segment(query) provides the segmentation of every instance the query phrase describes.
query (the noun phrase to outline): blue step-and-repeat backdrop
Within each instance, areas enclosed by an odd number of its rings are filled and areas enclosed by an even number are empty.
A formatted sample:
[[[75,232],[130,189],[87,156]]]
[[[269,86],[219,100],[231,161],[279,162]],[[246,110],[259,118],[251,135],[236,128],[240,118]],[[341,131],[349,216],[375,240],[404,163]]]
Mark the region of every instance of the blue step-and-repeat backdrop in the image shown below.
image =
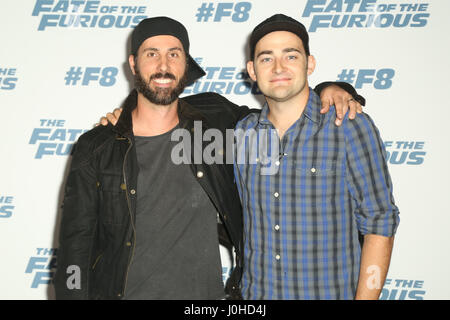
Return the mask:
[[[364,111],[370,114],[379,128],[387,150],[389,166],[394,185],[394,195],[401,212],[401,222],[397,234],[389,273],[380,299],[450,299],[450,204],[449,127],[450,110],[449,87],[450,59],[449,22],[450,2],[442,0],[224,0],[191,0],[177,1],[155,0],[1,0],[0,5],[0,109],[1,113],[0,212],[0,299],[53,299],[52,278],[55,270],[58,251],[58,228],[63,186],[71,148],[81,134],[93,127],[100,117],[120,105],[133,85],[128,63],[130,32],[145,17],[165,15],[181,21],[190,32],[191,54],[206,71],[206,76],[185,90],[184,95],[212,91],[220,93],[236,103],[260,108],[263,99],[249,79],[245,71],[247,52],[246,41],[254,26],[275,13],[284,13],[301,21],[309,30],[311,52],[317,59],[317,69],[309,79],[312,86],[326,80],[350,82],[368,101]],[[224,279],[229,275],[230,263],[227,252],[222,249]]]

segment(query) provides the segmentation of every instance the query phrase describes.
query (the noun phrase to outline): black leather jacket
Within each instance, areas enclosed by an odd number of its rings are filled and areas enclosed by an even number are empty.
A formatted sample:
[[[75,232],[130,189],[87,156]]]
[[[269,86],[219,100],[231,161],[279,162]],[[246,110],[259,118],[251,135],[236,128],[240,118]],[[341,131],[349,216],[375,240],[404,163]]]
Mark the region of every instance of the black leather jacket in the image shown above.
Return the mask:
[[[133,90],[125,102],[123,111],[116,126],[96,127],[81,136],[73,150],[71,167],[67,180],[63,205],[56,273],[54,282],[57,299],[120,299],[124,295],[130,263],[134,250],[136,236],[134,223],[136,211],[136,192],[138,172],[137,159],[132,128],[131,111],[136,107],[137,95]],[[239,196],[235,185],[232,164],[192,164],[191,168],[194,175],[211,200],[220,216],[219,233],[221,243],[232,245],[235,249],[237,264],[226,285],[226,292],[229,298],[240,298],[239,283],[241,276],[242,214]],[[180,99],[178,108],[180,127],[191,131],[194,127],[194,121],[202,121],[202,129],[214,128],[220,130],[225,138],[225,130],[234,128],[237,121],[249,112],[249,108],[236,106],[220,95],[212,93],[206,93]],[[78,266],[80,271],[80,288],[75,288],[75,273],[69,266]]]

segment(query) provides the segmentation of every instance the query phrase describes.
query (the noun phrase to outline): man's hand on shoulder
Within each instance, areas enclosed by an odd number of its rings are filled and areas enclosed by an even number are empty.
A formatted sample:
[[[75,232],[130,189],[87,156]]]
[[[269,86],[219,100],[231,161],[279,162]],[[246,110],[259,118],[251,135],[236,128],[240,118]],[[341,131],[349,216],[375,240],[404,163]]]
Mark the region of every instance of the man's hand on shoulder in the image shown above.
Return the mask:
[[[330,110],[330,106],[334,105],[336,110],[336,118],[335,123],[338,127],[341,125],[345,114],[349,111],[349,119],[354,119],[357,113],[362,113],[362,108],[361,104],[354,99],[351,94],[346,91],[340,87],[336,85],[331,85],[324,88],[321,92],[320,97],[322,105],[321,113],[326,113]]]
[[[96,124],[96,126],[100,125],[104,126],[108,126],[108,122],[115,126],[121,114],[122,110],[122,108],[116,108],[112,113],[110,112],[100,119],[99,123]]]

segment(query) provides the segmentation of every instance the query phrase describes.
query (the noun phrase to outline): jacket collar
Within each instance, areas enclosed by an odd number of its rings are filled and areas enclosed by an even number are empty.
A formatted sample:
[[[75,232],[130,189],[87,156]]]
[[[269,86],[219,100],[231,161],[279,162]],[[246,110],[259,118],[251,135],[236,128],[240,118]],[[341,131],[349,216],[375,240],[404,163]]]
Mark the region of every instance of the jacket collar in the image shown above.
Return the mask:
[[[122,136],[129,137],[133,137],[132,115],[132,111],[136,108],[137,104],[137,97],[138,95],[136,89],[133,89],[125,100],[122,106],[123,110],[119,118],[117,123],[114,127],[113,130],[117,133]],[[178,105],[177,110],[179,118],[181,128],[188,128],[193,127],[193,121],[202,121],[204,127],[207,127],[205,118],[200,112],[181,98],[178,101]]]

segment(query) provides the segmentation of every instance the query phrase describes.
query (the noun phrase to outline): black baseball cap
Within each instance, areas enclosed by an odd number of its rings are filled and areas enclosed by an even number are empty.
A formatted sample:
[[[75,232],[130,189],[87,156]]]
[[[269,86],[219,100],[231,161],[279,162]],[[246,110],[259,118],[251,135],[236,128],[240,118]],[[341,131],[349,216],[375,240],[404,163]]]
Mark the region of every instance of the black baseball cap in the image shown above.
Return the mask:
[[[133,31],[131,39],[131,54],[136,56],[137,51],[143,42],[148,38],[160,35],[170,35],[175,37],[180,40],[187,57],[188,65],[187,84],[188,86],[192,84],[198,79],[202,77],[206,74],[204,71],[189,54],[189,47],[190,45],[187,31],[183,24],[169,17],[159,16],[161,17],[155,17],[144,19],[137,25]]]
[[[269,33],[276,31],[287,31],[291,32],[295,34],[302,40],[305,51],[308,56],[310,55],[309,46],[309,38],[308,33],[304,25],[296,20],[290,17],[283,14],[275,14],[262,22],[255,27],[250,37],[249,45],[250,49],[250,60],[254,59],[255,48],[258,41],[263,37]]]

